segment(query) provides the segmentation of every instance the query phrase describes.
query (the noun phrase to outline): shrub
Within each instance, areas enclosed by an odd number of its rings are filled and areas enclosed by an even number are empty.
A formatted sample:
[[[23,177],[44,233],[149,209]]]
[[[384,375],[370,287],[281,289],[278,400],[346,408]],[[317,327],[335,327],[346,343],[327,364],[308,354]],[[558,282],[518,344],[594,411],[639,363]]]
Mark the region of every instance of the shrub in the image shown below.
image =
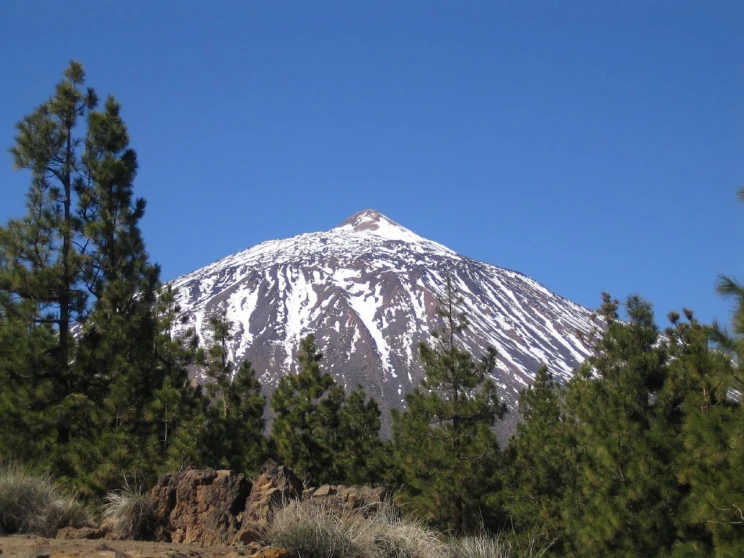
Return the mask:
[[[30,533],[45,536],[53,536],[58,528],[68,526],[79,527],[89,523],[89,515],[85,509],[75,498],[62,493],[48,474],[39,474],[21,464],[14,462],[0,462],[0,532],[8,534],[13,533]]]
[[[127,484],[123,490],[109,492],[105,500],[103,514],[106,521],[110,523],[112,532],[115,537],[128,540],[147,540],[152,538],[157,520],[153,501],[147,493],[143,493],[140,487],[131,487]]]

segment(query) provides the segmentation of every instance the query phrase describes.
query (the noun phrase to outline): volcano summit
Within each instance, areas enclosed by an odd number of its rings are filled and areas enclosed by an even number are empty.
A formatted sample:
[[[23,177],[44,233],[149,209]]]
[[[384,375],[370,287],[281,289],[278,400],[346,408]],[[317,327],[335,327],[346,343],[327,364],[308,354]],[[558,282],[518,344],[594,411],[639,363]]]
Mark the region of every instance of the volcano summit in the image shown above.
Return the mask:
[[[589,353],[575,333],[592,330],[591,311],[555,294],[529,277],[462,256],[442,245],[423,238],[372,209],[355,214],[330,231],[305,234],[287,239],[264,242],[171,281],[184,315],[183,329],[194,326],[201,340],[210,340],[208,317],[224,309],[233,325],[233,337],[229,349],[234,362],[250,359],[267,393],[272,392],[280,376],[297,370],[294,356],[302,337],[314,332],[324,356],[321,366],[350,391],[360,383],[380,404],[385,422],[388,408],[403,406],[405,394],[417,385],[423,374],[417,348],[420,341],[430,341],[432,330],[438,327],[437,296],[443,293],[448,276],[463,299],[471,326],[460,338],[461,345],[479,356],[489,344],[498,350],[498,365],[493,374],[502,398],[511,409],[515,406],[519,390],[527,385],[543,362],[558,379],[567,379]]]

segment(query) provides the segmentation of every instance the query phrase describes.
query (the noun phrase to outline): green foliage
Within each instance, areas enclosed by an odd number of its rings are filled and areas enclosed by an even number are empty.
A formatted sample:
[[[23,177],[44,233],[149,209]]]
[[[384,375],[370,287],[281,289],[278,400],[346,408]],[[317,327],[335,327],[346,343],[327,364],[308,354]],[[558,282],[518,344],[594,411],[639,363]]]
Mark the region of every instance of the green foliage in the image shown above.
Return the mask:
[[[49,324],[35,324],[36,309],[33,303],[13,299],[0,285],[0,455],[13,456],[17,459],[30,462],[38,458],[39,453],[50,443],[50,417],[45,416],[41,411],[53,396],[54,382],[46,373],[55,365],[52,353],[56,345],[56,337]],[[2,260],[0,260],[0,277],[2,277]]]
[[[210,317],[210,326],[212,330],[212,342],[201,358],[209,380],[205,387],[213,403],[207,411],[207,424],[205,433],[203,461],[214,468],[229,468],[251,474],[256,473],[265,459],[267,452],[267,442],[263,435],[265,423],[263,417],[266,401],[261,392],[261,387],[249,362],[243,362],[236,370],[229,358],[228,343],[231,338],[230,330],[232,325],[223,314]]]
[[[680,496],[672,468],[674,456],[674,434],[658,397],[666,376],[666,352],[657,345],[658,335],[649,304],[637,297],[630,297],[627,302],[628,323],[618,322],[614,304],[606,296],[604,316],[608,327],[595,346],[595,354],[578,371],[568,385],[567,400],[577,446],[576,485],[567,491],[563,510],[568,538],[574,555],[585,556],[655,556],[672,546],[675,533],[674,521],[677,514]]]
[[[116,100],[110,96],[99,111],[95,91],[84,87],[84,73],[80,64],[72,61],[53,96],[20,122],[12,153],[17,168],[29,171],[31,178],[26,215],[0,228],[0,450],[4,455],[39,461],[61,480],[77,486],[84,495],[99,495],[118,484],[125,474],[145,480],[153,479],[172,455],[169,444],[186,438],[172,435],[187,425],[198,429],[199,395],[190,391],[183,364],[191,358],[191,348],[167,338],[173,312],[165,319],[156,305],[159,269],[150,262],[139,228],[146,202],[133,196],[133,185],[138,163]]]
[[[57,384],[55,388],[64,395],[70,381],[69,370],[73,347],[70,331],[71,324],[85,312],[87,295],[82,284],[88,245],[81,236],[82,222],[76,210],[78,188],[87,188],[88,174],[83,161],[83,139],[74,135],[80,120],[96,107],[98,99],[93,89],[83,90],[84,72],[80,63],[71,62],[57,86],[54,95],[17,124],[16,144],[10,149],[16,168],[30,170],[32,182],[27,197],[27,214],[23,219],[10,221],[3,236],[0,250],[6,254],[2,284],[15,296],[36,305],[38,313],[34,322],[55,324],[59,337],[55,352]]]
[[[487,510],[484,499],[488,493],[496,489],[494,478],[500,459],[497,441],[491,427],[505,410],[499,401],[494,383],[487,377],[495,364],[496,352],[490,348],[481,362],[455,345],[456,337],[467,327],[467,319],[460,310],[462,302],[448,279],[446,292],[440,302],[439,310],[446,327],[434,335],[435,345],[420,344],[420,352],[426,376],[420,387],[406,397],[407,409],[393,413],[393,438],[394,458],[403,482],[403,495],[412,513],[430,518],[436,525],[453,529],[458,533],[475,528]]]
[[[332,468],[334,455],[339,446],[337,438],[340,424],[340,413],[344,400],[343,388],[337,385],[329,374],[321,372],[319,363],[322,357],[312,334],[302,340],[297,356],[300,369],[297,374],[288,374],[282,377],[271,399],[271,407],[275,415],[271,435],[277,457],[291,469],[311,483],[321,484],[336,481]]]
[[[73,393],[76,374],[71,369],[74,345],[70,332],[71,324],[85,313],[88,294],[83,285],[84,266],[86,259],[79,215],[75,212],[77,187],[84,182],[86,172],[81,160],[82,140],[73,135],[80,122],[97,104],[97,97],[92,90],[83,91],[84,74],[80,65],[73,61],[66,71],[53,96],[18,123],[15,145],[10,149],[16,168],[29,170],[31,183],[26,199],[27,212],[23,218],[10,220],[0,233],[0,320],[3,324],[0,343],[5,363],[0,371],[2,382],[0,401],[0,444],[14,457],[36,456],[40,452],[53,450],[56,443],[68,441],[70,430],[67,424],[57,421],[54,414],[65,416],[64,399]],[[18,438],[26,437],[26,448],[19,447]],[[59,406],[56,413],[42,411]],[[17,398],[19,405],[14,409],[12,401]]]
[[[368,398],[360,385],[346,397],[339,411],[338,445],[333,460],[333,465],[338,480],[347,485],[365,484],[370,485],[377,485],[382,482],[386,464],[383,444],[380,438],[380,411],[376,401]]]
[[[519,400],[520,423],[515,437],[511,439],[507,453],[509,460],[503,497],[506,509],[518,533],[529,533],[533,541],[544,545],[551,544],[554,552],[560,549],[562,544],[563,524],[561,514],[561,503],[567,488],[574,483],[574,469],[569,465],[576,460],[573,449],[575,445],[571,431],[567,426],[561,390],[544,366],[538,370],[533,384],[521,392]]]
[[[206,421],[205,410],[205,399],[200,388],[193,387],[189,379],[188,368],[196,359],[198,340],[193,330],[189,330],[184,336],[176,337],[173,332],[180,309],[175,301],[175,292],[168,287],[160,289],[155,303],[156,331],[154,342],[154,353],[157,377],[162,377],[162,384],[154,390],[152,398],[146,408],[144,418],[151,426],[148,444],[152,449],[156,462],[162,464],[161,469],[165,471],[176,471],[192,466],[200,466]]]
[[[302,340],[297,356],[300,369],[297,374],[288,374],[282,377],[272,397],[271,407],[275,415],[271,433],[271,441],[277,458],[310,483],[376,484],[381,481],[385,463],[383,445],[379,437],[380,423],[380,412],[375,400],[368,399],[360,386],[346,398],[343,388],[337,384],[330,375],[321,371],[320,362],[322,358],[313,334]]]
[[[744,415],[739,398],[731,397],[731,389],[741,394],[744,389],[742,359],[744,355],[744,287],[730,278],[721,278],[718,288],[721,294],[732,299],[735,305],[730,333],[715,323],[710,329],[700,326],[689,311],[686,316],[687,322],[681,322],[673,315],[669,334],[677,350],[674,368],[677,380],[675,393],[681,412],[681,441],[684,451],[680,453],[678,479],[689,492],[685,502],[684,544],[680,544],[677,550],[680,555],[693,542],[698,549],[705,549],[717,556],[740,556],[744,551],[744,480],[740,474],[744,465]],[[709,340],[713,341],[716,350],[711,350]]]

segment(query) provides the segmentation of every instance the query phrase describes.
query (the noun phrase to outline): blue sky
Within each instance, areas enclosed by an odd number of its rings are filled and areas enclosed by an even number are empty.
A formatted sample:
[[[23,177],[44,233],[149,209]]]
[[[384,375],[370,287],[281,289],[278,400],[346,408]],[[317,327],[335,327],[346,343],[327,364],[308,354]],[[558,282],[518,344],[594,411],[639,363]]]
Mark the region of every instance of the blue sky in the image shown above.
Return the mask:
[[[15,123],[49,95],[70,58],[84,62],[90,84],[102,95],[113,93],[121,103],[141,165],[135,191],[149,201],[143,230],[152,256],[168,280],[261,241],[331,228],[360,209],[375,208],[407,227],[471,257],[528,274],[563,296],[593,308],[604,289],[619,297],[638,292],[653,302],[662,324],[667,311],[691,306],[702,319],[728,318],[729,308],[713,291],[716,275],[725,273],[744,278],[744,206],[734,200],[744,174],[744,3],[732,0],[698,1],[611,0],[521,1],[213,1],[58,2],[6,0],[0,4],[0,107],[0,146],[12,146]],[[21,214],[29,176],[12,170],[10,154],[0,155],[0,222]]]

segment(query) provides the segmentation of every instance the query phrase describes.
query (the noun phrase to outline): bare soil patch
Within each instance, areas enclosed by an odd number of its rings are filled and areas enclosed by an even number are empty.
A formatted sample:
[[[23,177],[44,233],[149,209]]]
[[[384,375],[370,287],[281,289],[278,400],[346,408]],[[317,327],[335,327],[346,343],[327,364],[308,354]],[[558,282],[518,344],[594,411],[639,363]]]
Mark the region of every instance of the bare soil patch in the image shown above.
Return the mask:
[[[28,535],[0,536],[0,558],[71,558],[75,557],[106,558],[237,558],[241,556],[267,557],[276,556],[275,552],[257,553],[255,549],[232,547],[209,547],[197,545],[132,541],[90,540],[73,540],[51,539]]]

